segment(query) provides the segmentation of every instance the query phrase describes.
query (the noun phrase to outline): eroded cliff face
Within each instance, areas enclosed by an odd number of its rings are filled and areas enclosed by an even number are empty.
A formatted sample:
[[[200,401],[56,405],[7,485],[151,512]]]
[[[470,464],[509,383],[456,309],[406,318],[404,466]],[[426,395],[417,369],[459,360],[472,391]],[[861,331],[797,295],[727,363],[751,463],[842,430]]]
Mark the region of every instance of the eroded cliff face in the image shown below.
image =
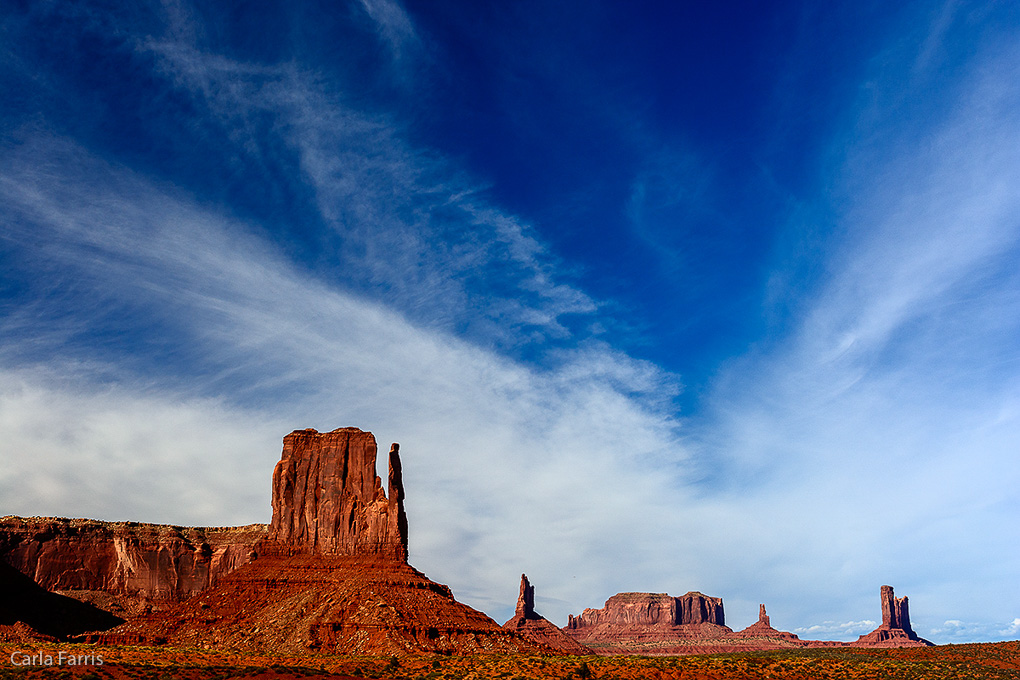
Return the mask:
[[[299,551],[328,555],[379,555],[407,562],[407,521],[404,509],[404,493],[398,444],[392,444],[389,456],[388,497],[376,472],[377,447],[374,434],[349,426],[325,433],[310,429],[295,431],[285,437],[282,456],[273,473],[271,540]]]
[[[86,600],[96,599],[90,594],[103,593],[120,599],[115,608],[128,610],[117,613],[131,615],[135,606],[181,601],[212,586],[226,574],[251,560],[258,542],[267,536],[268,525],[220,528],[190,528],[130,522],[106,522],[84,519],[0,517],[0,559],[48,590],[65,593]]]
[[[678,598],[664,593],[621,593],[609,598],[602,609],[585,609],[580,616],[568,616],[568,624],[564,631],[597,654],[631,654],[654,655],[697,653],[708,651],[731,651],[722,646],[732,644],[727,641],[733,630],[725,626],[722,598],[709,597],[699,592],[690,592]]]
[[[671,626],[709,624],[724,626],[725,620],[722,599],[707,596],[699,592],[689,592],[683,596],[675,597],[662,593],[620,593],[609,598],[602,609],[585,609],[581,615],[569,617],[567,628],[577,630],[602,624],[625,626],[667,625]]]

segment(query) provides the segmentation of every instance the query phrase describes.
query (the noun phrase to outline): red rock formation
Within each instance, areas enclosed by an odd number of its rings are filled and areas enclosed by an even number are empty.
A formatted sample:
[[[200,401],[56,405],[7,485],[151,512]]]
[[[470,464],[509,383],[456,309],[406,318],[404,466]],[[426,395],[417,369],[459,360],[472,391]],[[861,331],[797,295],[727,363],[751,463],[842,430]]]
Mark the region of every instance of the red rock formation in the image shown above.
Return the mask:
[[[403,507],[404,492],[397,444],[390,451],[389,496],[385,495],[375,471],[376,444],[372,434],[352,427],[321,434],[313,430],[295,431],[285,438],[282,458],[273,475],[273,518],[269,538],[258,545],[258,559],[237,569],[201,595],[164,612],[130,621],[105,634],[89,636],[88,640],[112,643],[184,645],[297,653],[320,650],[338,653],[391,654],[420,651],[451,653],[530,653],[549,650],[501,627],[485,615],[456,601],[448,587],[431,581],[407,563],[407,522]]]
[[[122,619],[92,605],[59,594],[46,591],[31,579],[7,564],[0,563],[0,638],[16,642],[34,640],[59,639],[63,640],[83,632],[107,629],[122,623]]]
[[[372,433],[348,426],[324,434],[312,429],[295,431],[285,437],[282,458],[273,472],[272,520],[270,539],[298,550],[331,555],[375,554],[407,562],[407,522],[403,504],[404,495],[398,445],[394,443],[389,456],[389,498],[383,490],[381,480],[376,474],[376,442]]]
[[[883,585],[880,591],[882,618],[882,624],[869,634],[861,636],[853,646],[896,647],[923,646],[930,646],[932,643],[917,636],[910,626],[908,603],[908,597],[896,598],[892,586]]]
[[[517,603],[515,615],[503,625],[504,629],[515,632],[524,637],[557,653],[582,655],[590,653],[588,649],[536,612],[534,608],[534,588],[527,579],[526,575],[522,574],[519,597]]]
[[[725,626],[722,598],[708,597],[699,592],[689,592],[681,597],[673,597],[663,593],[620,593],[609,598],[602,609],[586,609],[577,617],[569,616],[568,628],[577,630],[602,624],[627,625],[688,625],[709,624]]]
[[[759,618],[757,622],[740,631],[734,633],[729,637],[734,641],[739,640],[758,649],[805,646],[811,643],[801,640],[795,634],[778,630],[772,627],[769,617],[766,612],[765,605],[761,604],[759,610]]]
[[[714,651],[726,651],[727,640],[732,630],[725,626],[722,599],[703,595],[699,592],[690,592],[680,597],[673,597],[663,593],[621,593],[609,598],[602,609],[585,609],[581,615],[568,617],[568,625],[563,631],[598,654],[626,654],[665,655]]]
[[[87,637],[87,641],[117,644],[169,644],[188,647],[211,647],[252,651],[271,649],[276,653],[303,654],[316,651],[351,654],[398,654],[420,652],[457,653],[533,653],[548,650],[503,629],[482,613],[456,601],[448,587],[434,582],[403,561],[372,555],[324,555],[292,551],[283,545],[277,554],[268,542],[257,560],[226,576],[217,586],[171,610],[132,620],[106,633]]]
[[[267,536],[267,525],[224,528],[189,528],[131,522],[105,522],[81,519],[0,517],[0,560],[10,565],[46,589],[94,603],[121,616],[136,615],[146,608],[160,608],[185,599],[214,585],[222,576],[250,560],[255,544]]]
[[[535,612],[534,605],[534,588],[530,583],[525,574],[521,574],[521,579],[519,597],[516,606],[515,615],[525,619],[536,619],[540,616]]]

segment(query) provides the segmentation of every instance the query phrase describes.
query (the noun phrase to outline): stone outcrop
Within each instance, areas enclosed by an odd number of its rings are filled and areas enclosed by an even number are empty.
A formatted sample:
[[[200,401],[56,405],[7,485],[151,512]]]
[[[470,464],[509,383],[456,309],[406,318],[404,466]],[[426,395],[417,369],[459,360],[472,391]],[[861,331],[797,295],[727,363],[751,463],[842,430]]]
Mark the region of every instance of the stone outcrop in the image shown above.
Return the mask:
[[[515,610],[515,616],[520,617],[526,620],[533,620],[539,618],[534,608],[534,586],[532,586],[527,578],[526,574],[522,574],[518,599]]]
[[[132,620],[106,633],[86,637],[90,641],[117,644],[164,644],[300,654],[315,651],[355,654],[399,654],[411,652],[467,653],[535,653],[549,649],[503,628],[482,613],[456,601],[448,587],[432,581],[407,563],[407,521],[403,508],[404,492],[397,444],[390,449],[388,497],[375,473],[376,443],[373,435],[353,427],[320,434],[314,430],[296,431],[285,437],[282,457],[273,474],[273,518],[268,537],[258,545],[258,559],[235,570],[200,595],[169,610]]]
[[[896,647],[919,646],[928,646],[932,644],[916,635],[910,626],[908,600],[907,596],[896,598],[892,587],[884,584],[880,590],[882,621],[881,625],[870,633],[861,636],[853,646]]]
[[[709,624],[725,627],[725,617],[721,598],[710,597],[698,592],[689,592],[681,597],[673,597],[663,593],[620,593],[609,598],[602,609],[585,609],[581,615],[569,617],[567,627],[573,631],[605,624],[629,626],[654,625],[658,624],[671,626]]]
[[[732,634],[731,639],[736,640],[741,640],[749,643],[754,642],[760,648],[804,646],[805,642],[800,640],[798,636],[792,633],[778,630],[772,626],[764,604],[760,604],[758,621],[746,628]]]
[[[435,582],[403,561],[372,555],[330,555],[284,550],[276,553],[268,543],[258,559],[231,573],[213,588],[173,609],[134,619],[106,633],[88,636],[87,641],[108,644],[164,644],[192,648],[208,647],[253,652],[264,650],[295,655],[322,652],[341,654],[396,655],[422,652],[452,654],[535,653],[549,650],[502,628],[488,616],[457,601],[448,587]]]
[[[295,431],[285,437],[282,458],[276,466],[273,475],[271,540],[296,550],[328,555],[379,555],[407,562],[407,520],[403,505],[404,494],[398,444],[393,444],[389,456],[388,498],[376,473],[377,446],[373,434],[349,426],[322,434],[312,429]]]
[[[677,598],[664,593],[620,593],[608,599],[602,609],[586,609],[578,616],[570,616],[564,632],[596,653],[605,655],[616,654],[666,655],[714,651],[727,651],[728,637],[734,631],[726,627],[722,600],[696,592],[690,592]]]
[[[530,583],[526,575],[522,573],[519,595],[514,616],[503,625],[504,629],[512,631],[538,644],[549,648],[555,652],[563,654],[576,654],[581,655],[591,653],[587,648],[536,612],[534,606],[534,588]]]
[[[36,582],[42,588],[93,603],[122,617],[129,617],[154,608],[158,609],[186,599],[216,584],[220,578],[251,559],[257,543],[267,537],[268,525],[219,528],[191,528],[130,522],[104,522],[93,520],[57,518],[22,518],[0,517],[0,560]]]

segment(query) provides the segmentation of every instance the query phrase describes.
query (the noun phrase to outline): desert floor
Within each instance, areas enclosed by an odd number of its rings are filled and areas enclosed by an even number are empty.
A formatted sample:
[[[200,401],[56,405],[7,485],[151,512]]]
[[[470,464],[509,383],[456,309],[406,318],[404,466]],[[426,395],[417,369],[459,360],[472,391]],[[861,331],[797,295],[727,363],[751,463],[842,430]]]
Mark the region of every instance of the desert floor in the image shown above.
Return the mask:
[[[288,680],[305,677],[442,679],[461,680],[480,678],[518,679],[569,678],[682,678],[686,680],[746,678],[816,679],[1020,679],[1020,641],[907,649],[822,649],[669,657],[446,656],[420,655],[397,657],[354,657],[320,654],[296,657],[238,654],[228,652],[160,647],[110,647],[48,643],[0,644],[0,678],[44,678],[165,680],[184,678],[196,680],[238,678]],[[60,653],[102,657],[102,665],[13,666],[11,653],[58,657]]]

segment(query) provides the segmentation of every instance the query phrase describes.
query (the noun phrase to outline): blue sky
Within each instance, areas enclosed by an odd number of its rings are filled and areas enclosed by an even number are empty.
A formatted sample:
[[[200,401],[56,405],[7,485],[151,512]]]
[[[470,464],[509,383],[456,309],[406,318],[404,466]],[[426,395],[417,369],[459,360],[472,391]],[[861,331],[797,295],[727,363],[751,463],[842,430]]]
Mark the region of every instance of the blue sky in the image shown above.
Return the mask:
[[[703,592],[724,598],[731,627],[750,625],[764,601],[776,626],[818,639],[853,639],[877,625],[879,585],[910,596],[915,630],[936,642],[1016,639],[1020,633],[1020,450],[1020,10],[1012,3],[796,3],[408,2],[363,0],[339,3],[10,3],[2,11],[0,131],[0,512],[208,525],[269,521],[269,478],[287,431],[355,425],[403,445],[413,564],[498,621],[510,618],[522,570],[537,587],[537,609],[558,623],[620,591]]]

